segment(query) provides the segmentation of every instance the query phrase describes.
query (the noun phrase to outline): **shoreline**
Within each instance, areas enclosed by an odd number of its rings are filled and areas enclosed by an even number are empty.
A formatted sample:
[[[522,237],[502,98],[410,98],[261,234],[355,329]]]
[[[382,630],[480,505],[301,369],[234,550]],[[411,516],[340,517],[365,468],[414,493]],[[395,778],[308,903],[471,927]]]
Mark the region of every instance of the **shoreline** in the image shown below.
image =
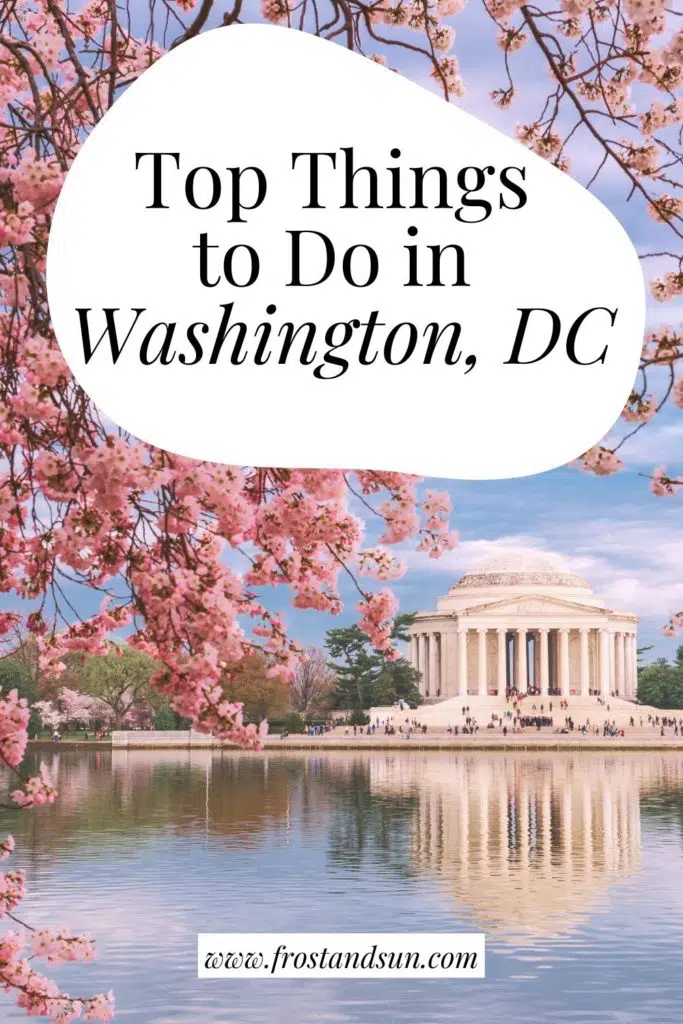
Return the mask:
[[[278,751],[357,751],[458,751],[554,752],[559,751],[586,752],[628,751],[647,752],[656,751],[683,752],[683,737],[638,737],[590,738],[580,739],[571,736],[539,737],[517,735],[513,737],[488,738],[435,736],[397,740],[393,737],[325,737],[291,736],[285,740],[266,738],[263,752]],[[180,738],[178,742],[157,743],[131,740],[125,745],[113,744],[109,741],[53,740],[28,740],[28,750],[48,749],[54,751],[62,749],[73,749],[102,751],[155,750],[161,753],[170,750],[210,750],[222,753],[244,753],[241,749],[230,744],[223,744],[208,738],[205,744],[194,738],[191,744]]]

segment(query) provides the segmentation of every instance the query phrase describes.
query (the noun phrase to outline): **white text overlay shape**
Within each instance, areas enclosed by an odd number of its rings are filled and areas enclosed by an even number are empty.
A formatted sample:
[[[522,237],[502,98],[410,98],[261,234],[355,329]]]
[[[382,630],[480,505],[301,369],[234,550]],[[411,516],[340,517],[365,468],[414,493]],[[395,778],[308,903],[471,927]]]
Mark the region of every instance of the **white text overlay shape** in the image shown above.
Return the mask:
[[[338,45],[290,29],[251,25],[212,30],[172,50],[126,91],[86,140],[67,177],[55,213],[48,252],[48,291],[52,320],[60,346],[78,382],[109,418],[144,441],[183,455],[226,463],[340,468],[354,466],[463,479],[504,478],[539,473],[571,461],[602,438],[620,414],[637,373],[645,311],[643,280],[635,250],[614,216],[586,190],[524,147],[408,80]],[[523,309],[553,310],[561,326],[555,348],[541,360],[553,327],[551,314],[531,313],[517,364],[509,362]],[[106,328],[105,309],[115,309],[119,335],[129,337],[114,364]],[[503,168],[519,185],[523,168],[524,206],[500,180]],[[354,286],[344,276],[344,253],[352,279],[361,285],[373,271],[367,245],[376,255],[376,281],[367,287]],[[317,206],[311,209],[313,158],[295,154],[334,153],[318,159]],[[417,167],[446,170],[445,193],[438,170],[422,176],[422,197],[416,196]],[[572,362],[565,339],[572,324],[591,308],[575,336]],[[82,312],[94,344],[103,339],[86,362]],[[191,324],[203,355],[197,362],[185,335]],[[223,255],[234,246],[231,284],[224,277]],[[334,265],[325,281],[310,287],[331,267],[323,236],[334,246]],[[372,199],[370,166],[376,171],[377,209],[367,208]],[[161,360],[165,323],[177,326]],[[246,246],[258,255],[258,277],[245,288],[254,264]],[[300,286],[291,285],[294,255],[299,258]],[[148,365],[141,361],[141,341],[155,324],[145,351]],[[484,211],[477,200],[490,201],[488,218],[473,223]],[[159,160],[159,196],[154,195],[153,170]],[[478,167],[486,181],[479,191],[473,188]],[[444,248],[435,279],[434,248]],[[345,345],[343,325],[358,323]],[[306,349],[305,341],[312,322],[316,336]],[[434,344],[430,364],[424,360],[430,338]],[[247,330],[239,347],[240,322]]]

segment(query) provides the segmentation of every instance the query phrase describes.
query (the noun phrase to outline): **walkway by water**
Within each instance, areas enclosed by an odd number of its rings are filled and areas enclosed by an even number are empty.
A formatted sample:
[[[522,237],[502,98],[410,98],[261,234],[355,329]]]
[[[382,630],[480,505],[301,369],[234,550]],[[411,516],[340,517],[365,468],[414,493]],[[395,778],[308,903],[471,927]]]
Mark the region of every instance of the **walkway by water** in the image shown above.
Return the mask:
[[[576,731],[563,734],[552,728],[527,728],[504,736],[500,730],[481,729],[475,734],[452,734],[443,729],[429,729],[426,734],[417,731],[387,735],[381,729],[369,735],[365,727],[357,729],[355,736],[352,728],[338,727],[328,732],[315,736],[291,734],[284,738],[276,732],[265,738],[266,750],[359,750],[510,751],[530,750],[543,751],[622,751],[683,750],[683,736],[675,736],[671,728],[666,729],[663,738],[655,728],[626,728],[624,736],[606,737],[580,733]],[[125,742],[118,741],[114,746],[123,749],[155,749],[160,750],[211,747],[215,749],[237,750],[230,745],[221,745],[207,737],[180,731],[166,734],[162,745],[154,734],[141,730],[127,733]],[[56,740],[29,741],[29,748],[36,752],[76,749],[110,749],[112,741]]]

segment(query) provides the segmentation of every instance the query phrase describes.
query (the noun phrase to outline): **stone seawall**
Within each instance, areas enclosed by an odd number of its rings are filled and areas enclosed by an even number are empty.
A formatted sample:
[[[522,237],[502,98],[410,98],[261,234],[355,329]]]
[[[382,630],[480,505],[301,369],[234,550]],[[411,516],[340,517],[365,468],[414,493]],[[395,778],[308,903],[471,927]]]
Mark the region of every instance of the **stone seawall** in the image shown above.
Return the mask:
[[[473,736],[453,736],[445,733],[422,736],[414,735],[409,741],[404,737],[379,734],[372,736],[347,736],[339,732],[316,737],[295,734],[283,740],[277,735],[266,738],[265,751],[316,751],[335,750],[452,751],[463,752],[486,751],[571,751],[612,752],[660,750],[683,753],[683,737],[663,736],[644,731],[633,731],[624,737],[607,738],[572,734],[558,735],[549,731],[538,735],[535,730],[520,734],[489,734],[485,731]],[[165,749],[169,750],[212,749],[239,752],[236,746],[193,731],[114,731],[110,740],[101,741],[65,740],[29,740],[29,748],[58,750],[73,747],[94,750]]]
[[[227,745],[211,736],[190,730],[186,731],[177,730],[159,731],[133,730],[135,731],[113,731],[111,735],[111,746],[116,749],[123,748],[209,748],[214,747],[218,748]]]

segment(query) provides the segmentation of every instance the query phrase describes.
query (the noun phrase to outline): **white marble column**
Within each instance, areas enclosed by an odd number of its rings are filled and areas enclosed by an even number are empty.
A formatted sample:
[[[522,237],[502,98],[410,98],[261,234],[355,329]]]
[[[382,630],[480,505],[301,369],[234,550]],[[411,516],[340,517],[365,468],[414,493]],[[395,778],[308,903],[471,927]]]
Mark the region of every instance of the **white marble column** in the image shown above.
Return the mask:
[[[431,632],[429,639],[429,667],[430,697],[437,697],[439,689],[438,658],[438,633]]]
[[[416,669],[419,667],[418,658],[418,639],[417,634],[411,634],[410,639],[410,654],[409,658],[411,666]]]
[[[616,633],[610,630],[609,638],[610,660],[610,694],[616,693],[617,687],[616,658]]]
[[[549,677],[548,636],[549,630],[544,628],[539,630],[540,648],[540,688],[542,696],[548,696],[549,690]]]
[[[568,697],[570,688],[569,677],[569,630],[565,628],[558,629],[559,645],[559,687],[562,697]]]
[[[497,685],[498,695],[500,696],[505,694],[507,682],[506,649],[506,638],[507,634],[505,629],[497,629]]]
[[[534,633],[533,640],[533,685],[540,693],[540,630],[537,629]]]
[[[616,688],[618,696],[623,697],[625,693],[625,660],[624,656],[625,652],[625,637],[623,632],[618,632],[615,637],[616,643]]]
[[[451,630],[445,634],[446,653],[445,664],[442,669],[442,691],[448,698],[456,696],[457,692],[457,686],[456,682],[457,674],[457,633]]]
[[[467,684],[467,675],[468,671],[467,660],[467,629],[459,629],[457,633],[457,651],[458,655],[457,662],[457,691],[459,696],[467,696],[468,691]]]
[[[477,660],[478,682],[478,692],[479,696],[487,696],[487,629],[478,629],[478,656]]]
[[[426,634],[419,634],[417,638],[418,644],[418,668],[421,674],[420,685],[420,691],[424,697],[428,692],[428,676]]]
[[[517,677],[516,684],[518,692],[523,693],[527,693],[527,651],[526,638],[527,634],[525,629],[517,629]]]
[[[635,697],[637,693],[637,659],[636,638],[635,634],[629,634],[627,640],[629,655],[629,677],[627,690],[627,694],[631,697]]]
[[[599,632],[599,684],[601,697],[605,699],[609,697],[610,689],[610,634],[608,630],[602,629]]]
[[[444,683],[443,671],[444,667],[444,635],[440,632],[435,635],[436,645],[437,679],[436,695],[442,696]]]
[[[589,630],[586,628],[580,628],[580,690],[582,698],[589,696],[589,688],[590,684],[589,677]]]
[[[631,666],[631,635],[627,632],[624,636],[624,696],[630,697],[631,693],[631,677],[632,673]]]

